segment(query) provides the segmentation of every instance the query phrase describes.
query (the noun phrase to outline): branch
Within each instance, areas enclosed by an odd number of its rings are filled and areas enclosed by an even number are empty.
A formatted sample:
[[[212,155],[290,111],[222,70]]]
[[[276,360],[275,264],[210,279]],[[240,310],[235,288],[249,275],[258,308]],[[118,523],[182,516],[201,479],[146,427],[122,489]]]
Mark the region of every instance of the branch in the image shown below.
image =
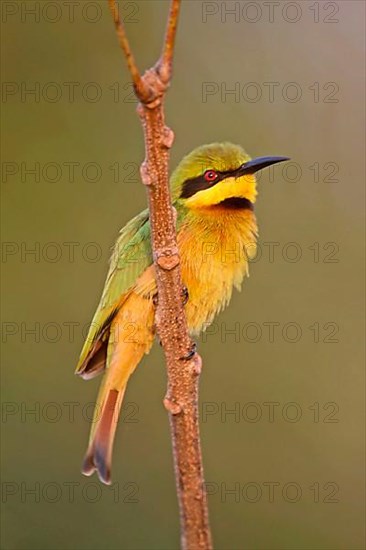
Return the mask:
[[[164,97],[171,80],[174,45],[180,4],[180,0],[172,0],[162,54],[155,66],[140,76],[133,56],[114,0],[109,0],[120,45],[124,53],[133,81],[136,95],[139,100],[138,111],[143,126],[145,142],[145,159],[141,166],[141,178],[147,189],[150,218],[153,254],[158,292],[158,302],[155,314],[155,325],[164,350],[167,365],[168,387],[164,403],[169,415],[178,500],[180,509],[181,533],[181,545],[184,550],[210,550],[212,546],[208,516],[207,499],[204,484],[198,417],[198,383],[202,362],[189,335],[182,299],[182,284],[175,228],[175,212],[171,203],[168,168],[169,152],[174,140],[174,133],[165,124],[163,104]]]
[[[172,74],[172,69],[174,49],[177,25],[180,5],[180,0],[172,0],[170,10],[166,32],[161,58],[159,60],[157,69],[163,82],[169,85]]]
[[[124,28],[119,16],[118,7],[115,0],[108,0],[112,14],[120,47],[123,51],[127,61],[128,68],[131,74],[133,83],[137,97],[140,99],[145,101],[149,99],[150,91],[141,77],[127,39]]]

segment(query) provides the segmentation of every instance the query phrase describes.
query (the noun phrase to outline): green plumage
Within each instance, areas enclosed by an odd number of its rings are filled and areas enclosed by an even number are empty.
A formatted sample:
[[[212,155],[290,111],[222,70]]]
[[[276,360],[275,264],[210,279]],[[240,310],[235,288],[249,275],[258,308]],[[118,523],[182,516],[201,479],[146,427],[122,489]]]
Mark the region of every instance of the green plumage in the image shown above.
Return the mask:
[[[140,275],[152,262],[152,256],[150,236],[150,224],[148,218],[148,210],[144,210],[127,223],[122,229],[114,247],[110,262],[110,266],[102,296],[89,329],[76,370],[76,374],[83,369],[84,364],[95,351],[95,347],[102,333],[106,341],[108,337],[107,331],[108,326],[116,311],[123,301],[123,297],[133,286]]]
[[[151,233],[147,208],[129,221],[121,230],[112,252],[109,269],[102,296],[90,326],[76,369],[76,374],[81,371],[86,361],[95,351],[95,346],[98,339],[103,332],[106,340],[108,335],[106,330],[117,310],[123,302],[123,298],[134,285],[141,274],[153,263],[151,243]],[[175,202],[178,211],[177,228],[181,226],[184,216],[185,207]]]

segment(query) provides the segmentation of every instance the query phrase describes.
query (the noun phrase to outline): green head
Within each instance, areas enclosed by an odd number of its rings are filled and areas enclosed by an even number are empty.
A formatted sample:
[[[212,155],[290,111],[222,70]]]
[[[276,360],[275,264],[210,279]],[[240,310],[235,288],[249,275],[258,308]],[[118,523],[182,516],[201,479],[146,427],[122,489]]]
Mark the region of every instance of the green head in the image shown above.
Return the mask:
[[[184,157],[171,176],[173,199],[181,201],[190,208],[205,208],[218,205],[221,203],[226,204],[234,203],[251,205],[255,202],[257,194],[255,172],[277,162],[288,160],[288,157],[262,157],[252,160],[241,146],[225,142],[200,146]]]

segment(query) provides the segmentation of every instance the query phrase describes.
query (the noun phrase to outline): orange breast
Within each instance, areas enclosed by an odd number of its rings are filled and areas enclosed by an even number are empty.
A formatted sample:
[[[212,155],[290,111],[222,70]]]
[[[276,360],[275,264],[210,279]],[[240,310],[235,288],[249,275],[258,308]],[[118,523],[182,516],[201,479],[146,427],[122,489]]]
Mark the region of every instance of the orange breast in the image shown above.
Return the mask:
[[[217,207],[215,210],[208,209],[203,215],[189,216],[186,223],[178,233],[178,245],[180,250],[181,260],[182,279],[189,292],[189,299],[186,306],[187,322],[192,333],[198,333],[212,322],[215,315],[227,305],[231,297],[233,287],[240,289],[243,278],[248,272],[248,261],[255,253],[255,246],[257,229],[255,215],[250,210],[236,211],[219,211]]]
[[[186,312],[188,325],[192,334],[197,334],[211,323],[217,313],[227,305],[231,297],[233,288],[240,289],[244,277],[248,272],[248,260],[255,255],[257,227],[254,213],[248,210],[234,211],[215,208],[199,215],[188,215],[186,222],[180,229],[177,237],[181,260],[181,268],[183,284],[188,288],[189,298],[186,305]],[[156,291],[155,273],[154,266],[150,266],[139,278],[133,291],[151,300]]]

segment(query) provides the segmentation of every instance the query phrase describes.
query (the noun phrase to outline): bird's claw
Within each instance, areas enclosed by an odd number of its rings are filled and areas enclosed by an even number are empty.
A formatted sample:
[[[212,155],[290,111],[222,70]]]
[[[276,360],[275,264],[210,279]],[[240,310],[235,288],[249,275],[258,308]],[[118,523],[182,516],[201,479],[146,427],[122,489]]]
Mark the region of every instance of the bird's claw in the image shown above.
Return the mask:
[[[189,294],[188,290],[186,286],[183,286],[181,292],[183,306],[185,306],[187,303],[189,299]]]
[[[189,350],[187,354],[181,357],[180,358],[181,361],[187,361],[191,360],[194,356],[196,352],[197,348],[197,346],[195,342],[193,342],[192,345],[191,349]]]

